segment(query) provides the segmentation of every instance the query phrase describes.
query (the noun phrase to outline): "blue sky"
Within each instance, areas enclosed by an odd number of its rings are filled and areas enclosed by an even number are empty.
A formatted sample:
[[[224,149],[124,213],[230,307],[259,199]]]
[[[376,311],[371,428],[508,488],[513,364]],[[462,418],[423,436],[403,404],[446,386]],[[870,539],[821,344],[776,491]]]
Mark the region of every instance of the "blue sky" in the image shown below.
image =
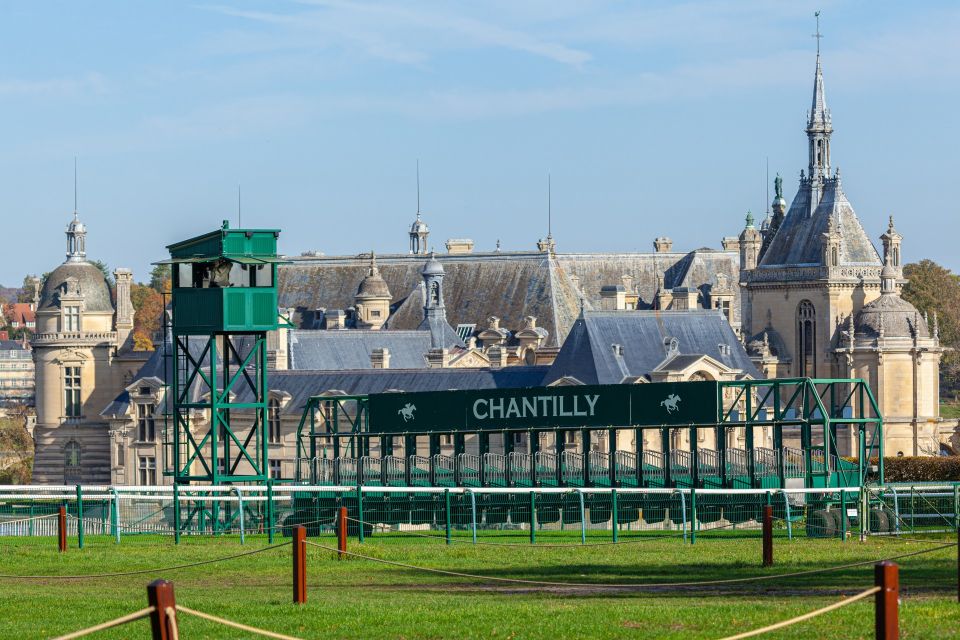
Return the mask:
[[[416,212],[415,161],[421,160],[422,209],[438,251],[449,237],[471,237],[479,248],[530,249],[545,232],[547,173],[553,176],[553,231],[560,251],[647,251],[657,235],[670,235],[678,250],[719,245],[720,237],[740,233],[746,210],[765,211],[765,162],[784,175],[788,201],[807,159],[803,127],[814,75],[814,11],[821,8],[826,92],[834,123],[833,164],[841,168],[847,195],[874,241],[895,214],[907,261],[930,257],[960,271],[956,250],[960,79],[960,6],[953,3],[833,2],[575,2],[562,0],[464,2],[242,1],[182,3],[141,1],[41,2],[7,0],[0,9],[0,207],[7,239],[0,264],[0,284],[19,284],[24,274],[49,270],[63,259],[63,231],[73,207],[73,156],[79,156],[79,210],[90,231],[88,253],[115,266],[131,266],[140,280],[167,244],[216,227],[224,217],[236,221],[238,184],[242,185],[244,225],[280,227],[282,250],[291,256],[310,249],[330,254],[406,251],[406,231]]]

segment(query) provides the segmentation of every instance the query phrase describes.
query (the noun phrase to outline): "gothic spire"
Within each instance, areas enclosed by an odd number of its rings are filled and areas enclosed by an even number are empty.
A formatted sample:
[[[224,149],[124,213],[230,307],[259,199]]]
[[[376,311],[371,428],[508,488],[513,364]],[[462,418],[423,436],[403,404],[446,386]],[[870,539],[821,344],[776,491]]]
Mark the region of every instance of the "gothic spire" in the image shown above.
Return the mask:
[[[817,12],[817,31],[814,36],[817,40],[817,49],[815,78],[811,109],[809,113],[806,131],[808,135],[809,145],[809,176],[811,180],[821,181],[830,177],[830,137],[832,131],[831,115],[826,103],[823,75],[819,44],[822,37],[819,30],[819,12]]]

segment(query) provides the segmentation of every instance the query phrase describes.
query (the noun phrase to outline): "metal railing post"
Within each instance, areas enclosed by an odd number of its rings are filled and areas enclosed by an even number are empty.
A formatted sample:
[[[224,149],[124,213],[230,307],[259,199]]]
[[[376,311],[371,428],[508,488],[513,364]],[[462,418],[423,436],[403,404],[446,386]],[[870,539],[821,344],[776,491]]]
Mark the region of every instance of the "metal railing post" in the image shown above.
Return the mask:
[[[682,530],[683,543],[687,543],[686,510],[686,502],[684,494],[682,491],[678,491],[681,499]]]
[[[846,541],[847,525],[846,492],[842,489],[840,491],[840,512],[841,510],[840,519],[841,539],[842,543]]]
[[[266,511],[267,523],[268,543],[273,545],[274,539],[274,525],[275,513],[273,485],[273,480],[269,479],[267,482],[267,498]]]
[[[116,544],[120,543],[121,534],[119,522],[119,494],[116,489],[117,488],[111,486],[110,491],[112,495],[111,508],[111,533],[115,538]]]
[[[899,585],[898,565],[890,561],[885,561],[875,565],[875,585],[882,589],[875,595],[875,639],[880,640],[898,640],[899,636],[898,613]]]
[[[471,516],[472,538],[473,543],[477,544],[477,520],[476,497],[475,493],[471,490],[467,490],[470,497],[471,505]]]
[[[451,545],[451,532],[452,526],[451,507],[450,492],[448,488],[444,490],[445,512],[445,522],[446,544]]]
[[[578,489],[577,493],[579,498],[580,515],[581,529],[581,543],[586,545],[586,528],[585,505],[584,495],[582,491]]]
[[[181,516],[179,500],[179,486],[175,481],[172,490],[174,525],[174,538],[175,544],[179,544],[180,540],[181,522]]]
[[[690,521],[691,527],[691,545],[695,544],[696,540],[697,514],[696,516],[696,488],[691,488],[691,516]]]
[[[235,486],[230,488],[236,495],[238,500],[240,544],[243,545],[245,542],[244,517],[244,507],[242,495],[238,487]]]
[[[529,503],[530,509],[530,544],[536,544],[536,524],[537,520],[536,515],[536,498],[533,490],[531,487]]]
[[[787,527],[788,540],[792,540],[792,529],[791,514],[788,494],[784,490],[782,493],[784,499],[786,527]]]
[[[616,489],[611,489],[611,507],[612,529],[612,541],[617,544],[618,541],[618,498]]]
[[[364,519],[363,506],[362,487],[358,484],[356,489],[357,495],[357,504],[358,536],[358,541],[363,544],[364,540]]]
[[[83,501],[82,486],[78,483],[76,486],[77,508],[77,532],[78,548],[82,550],[84,546],[83,507]]]

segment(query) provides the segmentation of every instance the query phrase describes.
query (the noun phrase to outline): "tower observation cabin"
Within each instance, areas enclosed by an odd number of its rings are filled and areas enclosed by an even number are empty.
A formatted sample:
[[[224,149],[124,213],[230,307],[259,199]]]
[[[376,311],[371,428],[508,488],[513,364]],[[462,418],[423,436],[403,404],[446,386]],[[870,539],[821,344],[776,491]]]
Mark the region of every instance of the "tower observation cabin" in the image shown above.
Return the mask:
[[[278,327],[277,264],[283,261],[277,256],[278,229],[231,229],[225,220],[221,229],[167,246],[171,257],[155,264],[170,264],[172,280],[172,323],[165,347],[171,387],[168,391],[168,413],[172,420],[165,435],[165,474],[173,477],[175,484],[267,481],[268,474],[267,445],[267,332]],[[243,426],[231,421],[231,410],[243,410]],[[210,417],[203,427],[190,418],[204,413]]]

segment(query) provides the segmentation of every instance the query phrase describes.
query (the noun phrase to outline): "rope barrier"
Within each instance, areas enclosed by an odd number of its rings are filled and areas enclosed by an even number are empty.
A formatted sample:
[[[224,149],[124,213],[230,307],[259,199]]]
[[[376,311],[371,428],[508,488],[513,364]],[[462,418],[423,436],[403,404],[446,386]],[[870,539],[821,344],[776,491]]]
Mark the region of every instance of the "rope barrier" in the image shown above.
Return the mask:
[[[943,545],[939,547],[912,552],[877,560],[867,560],[830,567],[779,574],[714,580],[662,583],[585,583],[544,581],[496,576],[485,576],[419,566],[338,549],[306,540],[306,544],[336,553],[344,554],[384,564],[433,573],[489,581],[557,587],[635,589],[708,586],[757,582],[824,573],[900,559],[929,553],[957,546],[956,543]]]
[[[810,619],[815,617],[838,609],[873,595],[881,591],[882,587],[876,586],[862,592],[833,604],[790,619],[746,632],[723,638],[722,640],[740,640],[760,635],[784,628]]]
[[[165,613],[169,622],[168,632],[169,631],[170,640],[179,640],[179,624],[175,614],[177,610],[172,606],[166,606],[163,613]]]
[[[151,573],[160,573],[206,565],[261,553],[290,545],[293,542],[285,542],[279,544],[228,556],[168,567],[146,569],[130,571],[95,574],[71,575],[26,575],[0,574],[0,579],[91,579],[139,575]]]
[[[177,605],[176,610],[196,617],[251,633],[281,640],[302,640],[302,639],[253,627],[198,611],[189,608],[181,605]]]
[[[115,627],[149,616],[156,609],[152,606],[143,609],[93,626],[56,637],[54,640],[70,640]]]
[[[641,538],[636,538],[614,542],[613,541],[582,543],[559,544],[555,543],[518,543],[465,540],[451,537],[449,541],[463,544],[505,547],[540,548],[576,548],[627,544],[659,539],[684,537],[690,533],[677,532],[663,535],[646,535]],[[440,535],[426,534],[411,530],[389,532],[400,534],[446,541],[447,537]],[[349,517],[346,520],[361,524],[374,526],[378,524]],[[719,529],[723,527],[715,527]]]

